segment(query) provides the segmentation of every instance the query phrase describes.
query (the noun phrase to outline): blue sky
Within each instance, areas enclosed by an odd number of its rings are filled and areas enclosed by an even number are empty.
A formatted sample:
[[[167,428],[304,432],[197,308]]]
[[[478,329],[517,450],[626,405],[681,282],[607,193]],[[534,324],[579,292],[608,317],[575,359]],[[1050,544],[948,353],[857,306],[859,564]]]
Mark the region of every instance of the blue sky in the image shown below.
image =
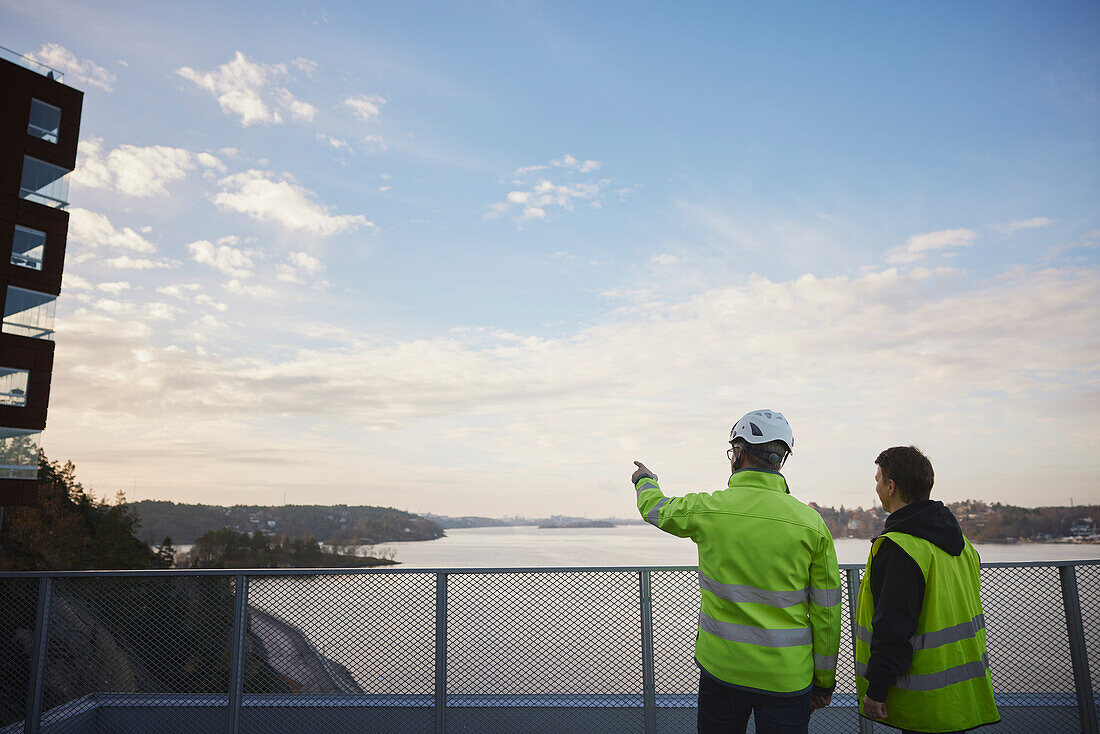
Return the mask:
[[[721,487],[726,480],[725,439],[736,416],[765,405],[787,413],[797,445],[786,472],[799,498],[825,504],[870,505],[874,455],[889,444],[916,443],[928,451],[940,474],[936,495],[1033,505],[1100,501],[1098,362],[1100,202],[1100,11],[1094,3],[851,4],[391,3],[75,3],[0,3],[0,44],[57,66],[85,96],[78,170],[71,176],[71,222],[49,424],[43,440],[51,458],[71,459],[96,491],[184,502],[380,504],[447,514],[629,515],[631,460],[647,461],[671,492]]]

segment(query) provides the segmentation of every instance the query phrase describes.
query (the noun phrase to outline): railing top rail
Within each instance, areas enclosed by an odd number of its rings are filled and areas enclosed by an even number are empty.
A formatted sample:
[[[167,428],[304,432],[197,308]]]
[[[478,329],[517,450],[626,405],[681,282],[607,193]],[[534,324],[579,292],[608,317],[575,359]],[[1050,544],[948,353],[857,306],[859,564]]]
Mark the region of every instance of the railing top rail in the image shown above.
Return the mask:
[[[454,575],[497,574],[522,573],[526,574],[549,573],[613,573],[687,571],[697,571],[697,566],[674,566],[509,567],[455,568],[318,568],[190,569],[49,571],[28,571],[0,572],[0,578],[43,578],[144,577],[177,576],[286,576],[424,574],[444,573]],[[1054,567],[1100,565],[1100,559],[1081,559],[1077,560],[1007,562],[982,563],[983,568]],[[839,563],[841,570],[863,569],[864,563]]]

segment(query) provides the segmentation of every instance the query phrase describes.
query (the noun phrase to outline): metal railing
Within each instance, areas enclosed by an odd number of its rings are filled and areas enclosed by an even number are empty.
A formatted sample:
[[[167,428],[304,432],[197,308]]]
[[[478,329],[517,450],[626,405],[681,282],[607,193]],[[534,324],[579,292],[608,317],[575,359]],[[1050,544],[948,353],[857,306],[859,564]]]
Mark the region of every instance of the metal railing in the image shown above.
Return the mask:
[[[61,71],[34,60],[13,50],[0,46],[0,58],[15,63],[42,75],[60,82],[64,80],[64,75]]]
[[[693,730],[698,672],[693,660],[698,590],[695,567],[615,567],[603,568],[116,571],[0,574],[0,732],[337,732],[341,731],[418,732],[668,732]],[[995,692],[1003,721],[986,732],[1095,732],[1100,681],[1100,561],[986,564],[982,569],[982,591]],[[833,706],[813,713],[811,732],[888,731],[857,716],[851,626],[862,566],[846,565],[841,652]]]

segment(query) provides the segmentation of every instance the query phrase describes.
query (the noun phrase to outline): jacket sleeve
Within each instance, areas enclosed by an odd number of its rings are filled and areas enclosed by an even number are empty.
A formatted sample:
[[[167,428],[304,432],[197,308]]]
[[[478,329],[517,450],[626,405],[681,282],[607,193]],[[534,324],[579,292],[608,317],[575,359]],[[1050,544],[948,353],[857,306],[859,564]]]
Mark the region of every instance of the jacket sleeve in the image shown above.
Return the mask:
[[[874,605],[872,621],[872,635],[867,673],[868,685],[867,695],[874,701],[885,701],[889,688],[895,684],[897,677],[907,672],[912,662],[913,651],[910,639],[916,632],[925,589],[924,577],[917,562],[889,538],[885,538],[872,561],[870,571],[870,588]]]
[[[684,497],[665,497],[654,478],[643,475],[635,484],[638,508],[643,519],[662,530],[676,536],[694,538],[696,530],[693,520],[693,511],[695,503],[695,495],[690,494]]]
[[[811,561],[808,611],[813,643],[813,693],[830,696],[835,686],[835,675],[839,650],[842,610],[840,577],[833,539],[827,528],[822,524],[822,536],[818,548]]]

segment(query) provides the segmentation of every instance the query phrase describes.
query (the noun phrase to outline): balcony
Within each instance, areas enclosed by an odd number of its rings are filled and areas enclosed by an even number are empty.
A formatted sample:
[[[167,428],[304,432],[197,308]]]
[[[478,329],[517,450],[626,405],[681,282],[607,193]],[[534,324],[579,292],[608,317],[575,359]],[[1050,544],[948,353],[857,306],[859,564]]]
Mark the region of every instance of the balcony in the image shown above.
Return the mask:
[[[20,184],[20,197],[52,208],[65,209],[68,205],[68,170],[63,168],[29,156],[24,156],[24,160]]]
[[[63,73],[53,68],[35,61],[4,47],[0,46],[0,58],[22,66],[41,75],[59,82],[63,81],[64,77]]]
[[[0,640],[8,647],[0,656],[0,732],[158,732],[444,732],[677,732],[694,730],[697,670],[692,658],[699,591],[695,567],[404,570],[400,569],[0,573]],[[985,565],[982,570],[982,590],[993,679],[1002,721],[984,732],[1096,732],[1098,676],[1088,668],[1100,652],[1100,561]],[[846,593],[837,689],[831,706],[812,715],[813,732],[894,732],[857,717],[850,615],[863,568],[845,564],[842,574]]]

